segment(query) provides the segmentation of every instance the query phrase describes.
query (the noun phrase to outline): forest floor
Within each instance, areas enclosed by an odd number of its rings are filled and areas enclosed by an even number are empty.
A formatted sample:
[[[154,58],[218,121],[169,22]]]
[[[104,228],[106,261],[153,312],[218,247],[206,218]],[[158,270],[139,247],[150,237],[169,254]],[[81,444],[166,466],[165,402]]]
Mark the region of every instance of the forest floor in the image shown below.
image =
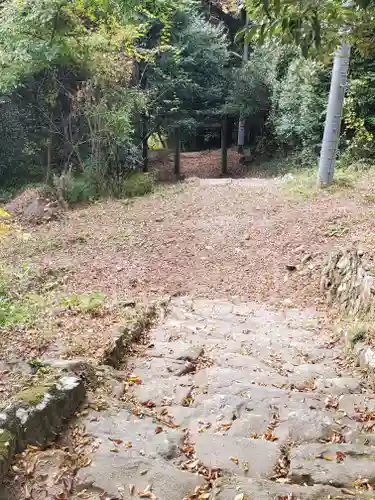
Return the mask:
[[[0,383],[0,397],[5,398],[22,384],[22,379],[7,365],[48,357],[60,349],[63,357],[78,356],[89,350],[93,358],[101,355],[110,328],[122,319],[124,303],[140,299],[158,298],[165,295],[213,298],[231,298],[262,303],[279,308],[294,306],[324,309],[324,302],[319,290],[321,264],[327,253],[336,247],[359,242],[363,250],[374,249],[375,234],[372,230],[375,212],[374,174],[361,174],[357,181],[343,179],[331,189],[317,191],[311,177],[303,176],[294,178],[262,176],[262,168],[238,166],[238,157],[233,151],[229,157],[229,168],[233,178],[219,179],[219,152],[182,155],[182,170],[186,182],[159,185],[154,194],[140,198],[102,201],[67,212],[62,219],[43,225],[15,228],[1,241],[0,262],[12,270],[13,279],[30,294],[17,305],[17,314],[25,316],[23,328],[5,328],[0,339],[4,375]]]

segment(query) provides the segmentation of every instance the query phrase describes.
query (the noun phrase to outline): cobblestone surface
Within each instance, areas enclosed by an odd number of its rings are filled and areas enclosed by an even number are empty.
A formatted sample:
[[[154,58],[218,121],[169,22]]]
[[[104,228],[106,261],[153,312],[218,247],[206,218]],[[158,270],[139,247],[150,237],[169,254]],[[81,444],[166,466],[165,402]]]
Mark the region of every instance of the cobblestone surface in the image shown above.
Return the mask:
[[[125,391],[122,403],[102,411],[92,409],[80,418],[79,423],[91,438],[87,464],[78,471],[72,488],[65,498],[77,500],[87,498],[91,500],[149,498],[153,500],[213,499],[218,500],[260,500],[374,498],[375,460],[373,429],[375,425],[375,402],[372,391],[366,388],[359,374],[343,360],[341,345],[332,341],[322,327],[323,318],[311,311],[272,311],[257,305],[223,301],[177,298],[172,301],[167,317],[151,331],[145,346],[130,359],[123,374]]]

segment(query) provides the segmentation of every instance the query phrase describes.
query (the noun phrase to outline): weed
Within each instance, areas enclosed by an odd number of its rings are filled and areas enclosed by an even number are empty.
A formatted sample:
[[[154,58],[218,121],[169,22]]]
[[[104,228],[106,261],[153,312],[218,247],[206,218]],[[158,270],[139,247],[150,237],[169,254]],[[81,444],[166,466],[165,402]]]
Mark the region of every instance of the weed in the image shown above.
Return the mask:
[[[66,205],[71,206],[80,203],[94,200],[98,198],[98,192],[94,182],[87,176],[82,175],[78,176],[75,176],[73,170],[69,169],[58,175],[54,175],[53,180],[53,184],[54,194],[62,205]]]
[[[29,366],[35,370],[38,370],[45,367],[44,363],[38,359],[32,359],[27,362]]]
[[[318,190],[316,178],[316,170],[310,169],[305,169],[296,172],[292,174],[290,179],[288,179],[284,186],[284,189],[291,194],[295,196],[300,197],[306,200],[316,196],[318,194]]]
[[[60,303],[63,306],[75,311],[75,312],[89,314],[93,316],[99,316],[103,311],[103,306],[106,299],[106,295],[101,292],[94,292],[90,294],[81,294],[75,293],[68,297],[63,298]]]
[[[339,222],[338,223],[334,223],[329,226],[324,234],[329,237],[339,237],[344,235],[348,233],[349,231],[349,227],[343,223]]]
[[[63,247],[63,242],[58,238],[50,238],[46,240],[42,243],[44,250],[48,251],[52,251],[60,249]],[[39,249],[38,249],[39,251],[41,250]]]
[[[365,341],[368,336],[368,329],[365,325],[360,325],[356,327],[352,327],[349,331],[349,338],[351,338],[351,342],[353,346],[354,345],[359,342]]]
[[[44,302],[40,297],[32,295],[27,295],[19,299],[14,299],[6,297],[0,297],[0,326],[4,327],[31,326],[35,324],[40,316],[44,308]]]

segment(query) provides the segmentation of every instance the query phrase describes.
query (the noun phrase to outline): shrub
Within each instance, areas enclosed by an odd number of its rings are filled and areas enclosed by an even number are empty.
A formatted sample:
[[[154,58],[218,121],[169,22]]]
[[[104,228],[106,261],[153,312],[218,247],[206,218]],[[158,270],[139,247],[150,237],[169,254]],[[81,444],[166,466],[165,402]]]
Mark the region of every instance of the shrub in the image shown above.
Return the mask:
[[[147,174],[139,172],[131,174],[126,178],[124,180],[121,187],[121,197],[125,198],[129,198],[138,196],[142,196],[153,192],[155,186],[155,182],[154,178],[151,174]]]
[[[66,204],[69,206],[82,202],[91,201],[97,198],[98,194],[96,186],[92,179],[91,179],[86,175],[75,176],[71,169],[70,169],[58,175],[53,175],[53,187],[56,196],[62,205]]]

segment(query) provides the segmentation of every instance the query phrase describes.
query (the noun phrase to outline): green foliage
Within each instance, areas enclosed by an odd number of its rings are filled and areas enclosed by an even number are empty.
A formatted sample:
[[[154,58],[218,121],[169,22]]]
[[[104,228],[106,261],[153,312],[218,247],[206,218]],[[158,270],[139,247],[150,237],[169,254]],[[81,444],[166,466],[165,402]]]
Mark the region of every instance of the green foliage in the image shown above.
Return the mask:
[[[83,294],[75,293],[68,297],[64,297],[61,301],[61,305],[70,309],[78,313],[88,314],[92,316],[98,316],[102,314],[106,298],[105,294],[101,292],[95,292],[88,294]]]
[[[130,175],[124,179],[121,185],[121,190],[120,194],[122,198],[130,198],[138,196],[142,196],[147,194],[152,193],[155,187],[155,182],[153,176],[149,174],[146,174],[139,172]]]
[[[312,149],[317,147],[320,143],[324,120],[324,115],[327,99],[327,95],[321,83],[324,70],[322,64],[313,61],[297,58],[292,61],[284,78],[276,84],[273,99],[274,106],[271,118],[277,142],[284,147],[300,149]]]
[[[267,39],[273,38],[287,44],[295,44],[301,49],[304,56],[321,52],[329,54],[335,49],[342,39],[347,38],[351,44],[361,42],[370,36],[373,24],[374,2],[370,0],[361,0],[350,2],[344,2],[340,0],[291,0],[246,0],[245,4],[251,20],[249,27],[244,30],[247,39],[255,39],[262,44]]]
[[[23,298],[18,300],[5,297],[0,297],[0,327],[31,326],[35,324],[43,309],[44,305],[39,296],[31,295],[25,295]]]
[[[200,125],[211,123],[222,111],[228,83],[228,75],[227,66],[229,62],[228,44],[221,26],[213,26],[201,17],[195,14],[179,16],[172,28],[174,49],[164,53],[158,58],[154,67],[150,69],[148,80],[149,84],[152,89],[151,103],[153,107],[151,111],[155,128],[160,127],[167,132],[176,127],[180,127],[182,132],[193,131]]]
[[[45,305],[41,296],[35,293],[40,284],[35,278],[35,272],[28,266],[26,265],[16,272],[12,272],[4,268],[0,269],[0,327],[30,326],[35,324]]]
[[[255,49],[252,53],[247,64],[233,70],[232,82],[229,90],[226,109],[229,114],[246,118],[259,119],[268,113],[270,106],[275,77],[275,66],[276,58],[272,55],[269,47]]]
[[[76,204],[95,200],[98,196],[97,188],[90,177],[84,174],[78,175],[74,175],[72,168],[58,175],[54,174],[52,182],[54,194],[62,205],[67,204],[68,206],[72,206]]]

